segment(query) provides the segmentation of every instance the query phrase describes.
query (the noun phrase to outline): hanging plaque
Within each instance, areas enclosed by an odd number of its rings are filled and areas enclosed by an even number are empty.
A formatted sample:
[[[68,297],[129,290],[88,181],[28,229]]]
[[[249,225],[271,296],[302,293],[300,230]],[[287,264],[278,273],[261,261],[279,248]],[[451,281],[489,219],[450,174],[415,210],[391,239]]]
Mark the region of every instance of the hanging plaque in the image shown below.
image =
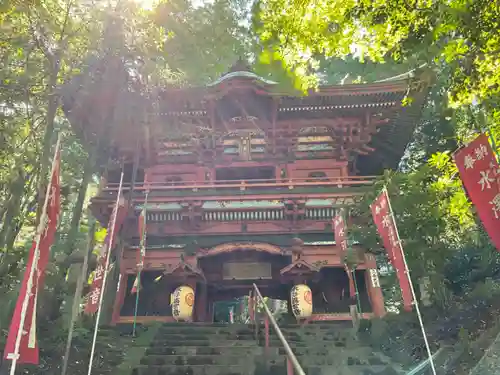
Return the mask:
[[[244,280],[267,279],[272,279],[271,267],[271,263],[257,262],[232,262],[228,263],[223,263],[223,280]]]

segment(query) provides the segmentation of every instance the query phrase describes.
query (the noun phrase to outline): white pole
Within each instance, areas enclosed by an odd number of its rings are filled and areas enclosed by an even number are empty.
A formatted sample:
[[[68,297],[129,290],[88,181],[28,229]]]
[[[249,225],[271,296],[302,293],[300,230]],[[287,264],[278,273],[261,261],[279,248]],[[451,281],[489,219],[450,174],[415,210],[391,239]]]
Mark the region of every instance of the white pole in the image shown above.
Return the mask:
[[[385,193],[387,197],[388,205],[389,209],[395,228],[398,243],[401,249],[401,253],[405,269],[409,282],[413,300],[421,329],[426,348],[433,375],[437,375],[433,357],[429,344],[423,322],[422,316],[420,311],[419,304],[416,297],[415,291],[406,259],[405,255],[400,238],[391,204],[390,201],[388,192],[386,188],[384,188]]]
[[[121,174],[120,181],[117,199],[115,205],[111,222],[111,231],[108,245],[106,258],[105,265],[105,269],[102,283],[96,319],[94,332],[91,351],[88,370],[88,375],[91,375],[96,343],[99,324],[101,314],[101,310],[106,284],[108,272],[110,257],[111,252],[113,248],[114,233],[118,209],[119,202],[120,202],[123,179],[124,175],[123,170]]]
[[[15,344],[14,353],[8,355],[8,358],[12,358],[12,362],[10,371],[10,375],[14,375],[19,357],[20,347],[24,329],[24,325],[26,320],[26,315],[33,286],[33,281],[38,264],[40,240],[45,227],[47,212],[47,208],[50,195],[50,191],[52,183],[52,178],[54,171],[60,146],[60,135],[59,133],[53,160],[52,161],[51,172],[45,195],[42,213],[40,219],[35,238],[36,243],[34,251],[33,258],[28,278],[26,292],[21,311],[20,322]],[[33,308],[36,309],[36,303]]]

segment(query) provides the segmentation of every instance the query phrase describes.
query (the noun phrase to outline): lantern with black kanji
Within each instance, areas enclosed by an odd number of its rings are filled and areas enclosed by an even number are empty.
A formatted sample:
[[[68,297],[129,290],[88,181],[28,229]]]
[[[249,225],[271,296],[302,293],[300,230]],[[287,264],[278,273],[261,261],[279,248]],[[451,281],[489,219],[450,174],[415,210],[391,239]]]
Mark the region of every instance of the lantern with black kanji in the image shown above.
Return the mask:
[[[299,319],[309,318],[312,314],[313,307],[312,300],[312,294],[311,290],[308,286],[303,284],[299,284],[294,286],[291,290],[291,297],[292,311],[295,317]]]
[[[192,288],[188,286],[180,286],[173,293],[171,302],[172,306],[172,315],[176,321],[191,321],[192,319],[194,304],[194,298],[195,300],[194,292]]]

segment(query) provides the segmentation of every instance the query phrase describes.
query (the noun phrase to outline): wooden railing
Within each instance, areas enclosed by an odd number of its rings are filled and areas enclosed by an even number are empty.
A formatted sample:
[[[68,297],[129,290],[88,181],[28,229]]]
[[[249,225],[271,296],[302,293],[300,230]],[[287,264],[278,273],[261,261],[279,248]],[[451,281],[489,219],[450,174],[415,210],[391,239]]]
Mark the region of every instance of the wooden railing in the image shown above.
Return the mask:
[[[310,178],[286,179],[239,180],[235,181],[226,180],[198,182],[200,181],[183,181],[135,183],[134,188],[135,191],[193,191],[220,189],[238,189],[243,191],[247,189],[264,188],[276,188],[289,189],[309,187],[335,187],[339,188],[346,187],[356,187],[369,186],[374,183],[376,176],[348,176],[350,177],[326,178]],[[118,183],[108,183],[103,192],[118,191]],[[131,184],[127,183],[123,185],[123,190],[126,191],[130,189]]]
[[[264,300],[256,284],[254,282],[253,287],[259,303],[261,304],[266,315],[266,321],[270,322],[285,350],[287,356],[287,368],[289,367],[288,363],[291,363],[295,371],[295,375],[305,375],[304,371],[283,334],[270,310]],[[270,325],[266,324],[266,349],[269,345],[269,333],[268,335],[269,326]]]

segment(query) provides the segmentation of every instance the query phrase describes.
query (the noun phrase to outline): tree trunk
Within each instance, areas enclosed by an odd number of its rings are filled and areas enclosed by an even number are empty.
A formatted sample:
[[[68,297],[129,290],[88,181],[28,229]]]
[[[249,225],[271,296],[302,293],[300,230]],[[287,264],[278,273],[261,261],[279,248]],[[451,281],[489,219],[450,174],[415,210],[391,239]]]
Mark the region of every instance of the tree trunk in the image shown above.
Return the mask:
[[[49,94],[46,121],[46,125],[43,144],[42,155],[40,161],[40,177],[38,183],[38,203],[35,227],[38,227],[41,217],[46,189],[48,182],[48,173],[50,162],[50,157],[52,149],[52,140],[54,131],[55,119],[58,106],[59,98],[56,92],[57,79],[59,74],[60,65],[56,58],[56,61],[53,65],[49,80]]]
[[[94,166],[94,156],[93,158],[94,151],[89,156],[86,163],[84,170],[82,180],[73,212],[71,223],[70,230],[67,237],[66,243],[64,248],[66,255],[71,255],[80,225],[80,223],[82,216],[85,199],[89,184],[91,180]]]
[[[6,210],[5,215],[3,219],[3,224],[2,228],[0,232],[0,248],[5,247],[7,240],[10,236],[13,231],[15,232],[15,228],[20,211],[22,197],[24,193],[24,171],[21,169],[19,169],[18,174],[14,181],[10,184],[10,198],[8,201]]]

